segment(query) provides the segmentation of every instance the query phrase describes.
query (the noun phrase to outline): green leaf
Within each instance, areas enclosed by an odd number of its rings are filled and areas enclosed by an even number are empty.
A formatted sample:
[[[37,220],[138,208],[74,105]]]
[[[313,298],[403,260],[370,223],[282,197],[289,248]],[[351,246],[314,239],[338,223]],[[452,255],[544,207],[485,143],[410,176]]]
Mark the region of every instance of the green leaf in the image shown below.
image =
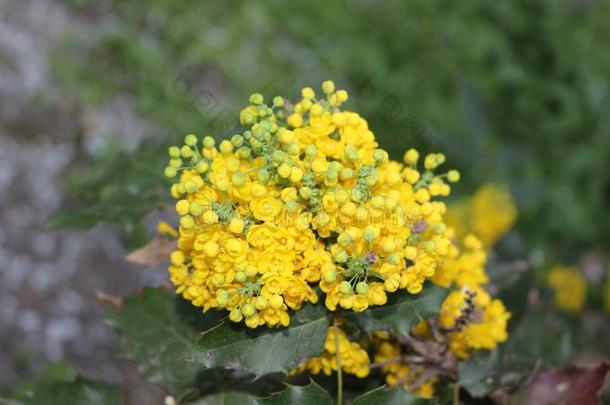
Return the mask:
[[[45,384],[38,386],[27,393],[21,398],[17,398],[15,402],[5,402],[9,404],[28,404],[37,405],[76,404],[99,405],[118,404],[122,403],[121,386],[116,384],[107,384],[99,382],[86,380],[79,377],[73,381],[67,382],[58,382],[50,384]]]
[[[483,352],[474,354],[467,362],[459,363],[459,385],[463,388],[474,398],[480,398],[491,392],[496,385],[496,379],[500,365],[500,358],[499,351],[496,350],[489,354]]]
[[[328,322],[325,311],[321,306],[306,305],[300,310],[295,312],[292,316],[290,326],[286,328],[259,328],[255,330],[249,330],[243,325],[226,322],[204,334],[197,347],[192,353],[191,360],[195,363],[204,365],[208,367],[220,367],[246,370],[258,375],[262,375],[275,372],[287,372],[294,368],[303,361],[321,353],[328,326]]]
[[[208,396],[191,403],[193,405],[212,405],[231,404],[252,405],[277,405],[300,404],[331,405],[333,401],[329,393],[313,381],[309,385],[303,386],[287,385],[285,389],[269,397],[260,398],[245,393],[235,392],[223,392]]]
[[[258,401],[261,405],[273,405],[296,404],[303,404],[328,405],[333,403],[331,395],[319,385],[312,381],[308,386],[287,386],[287,388],[277,394],[272,396],[269,398],[265,398]]]
[[[376,307],[372,307],[361,313],[349,313],[344,317],[368,332],[373,332],[379,330],[388,330],[405,335],[409,334],[411,329],[421,321],[431,316],[439,313],[440,306],[447,295],[448,291],[440,287],[432,285],[425,285],[421,293],[416,295],[406,294],[394,294],[398,297],[392,297],[386,305]]]
[[[380,404],[389,405],[421,405],[434,404],[435,402],[431,400],[414,396],[406,390],[400,389],[389,389],[385,387],[381,387],[368,392],[356,398],[352,403],[352,405],[376,405]]]
[[[174,393],[192,384],[201,366],[185,360],[193,349],[198,338],[198,333],[215,326],[219,320],[218,313],[203,314],[189,303],[182,300],[171,291],[151,288],[145,288],[142,293],[127,297],[119,310],[108,308],[106,316],[108,323],[121,335],[126,351],[124,356],[141,364],[143,376],[152,382],[161,384]]]

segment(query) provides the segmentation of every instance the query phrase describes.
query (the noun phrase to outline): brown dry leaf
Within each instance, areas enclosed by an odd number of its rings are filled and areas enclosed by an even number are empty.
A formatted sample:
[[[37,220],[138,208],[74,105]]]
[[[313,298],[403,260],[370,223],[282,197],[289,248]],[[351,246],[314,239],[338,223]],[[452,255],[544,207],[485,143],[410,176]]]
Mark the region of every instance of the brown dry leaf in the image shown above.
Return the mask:
[[[103,304],[110,305],[116,310],[120,310],[123,304],[123,298],[121,297],[110,295],[101,291],[97,291],[96,293],[96,297],[99,302]]]
[[[170,255],[176,248],[176,241],[169,239],[158,237],[153,239],[147,244],[141,248],[136,250],[125,256],[125,259],[130,262],[148,266],[154,266],[168,260]]]
[[[537,374],[523,390],[522,395],[515,395],[517,400],[512,403],[543,405],[555,405],[559,404],[572,405],[591,405],[600,403],[599,394],[610,369],[610,363],[601,363],[594,366],[584,368],[578,367],[572,367],[565,369],[555,369],[545,372]]]

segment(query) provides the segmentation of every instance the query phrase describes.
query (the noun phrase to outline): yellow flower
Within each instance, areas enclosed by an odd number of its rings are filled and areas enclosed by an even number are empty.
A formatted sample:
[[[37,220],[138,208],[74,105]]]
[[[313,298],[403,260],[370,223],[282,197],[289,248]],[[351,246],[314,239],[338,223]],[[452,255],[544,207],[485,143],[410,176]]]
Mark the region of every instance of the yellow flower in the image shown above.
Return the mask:
[[[484,247],[490,247],[502,236],[508,231],[516,219],[517,213],[515,203],[508,189],[503,186],[491,184],[486,184],[479,188],[469,200],[460,202],[454,205],[449,209],[447,217],[447,223],[456,229],[458,238],[463,238],[466,234],[471,233],[477,236],[483,243]]]
[[[586,292],[587,288],[585,279],[582,277],[577,268],[573,267],[556,266],[551,269],[548,278],[548,284],[554,291],[554,305],[558,308],[571,313],[577,313],[581,311],[584,305],[586,297]]]
[[[330,327],[329,326],[323,352],[320,356],[312,358],[304,362],[290,374],[296,374],[305,371],[315,374],[322,372],[326,375],[331,375],[333,371],[337,371],[337,342],[339,349],[339,360],[343,371],[361,378],[368,377],[370,361],[368,354],[358,343],[349,341],[345,333],[340,328]]]

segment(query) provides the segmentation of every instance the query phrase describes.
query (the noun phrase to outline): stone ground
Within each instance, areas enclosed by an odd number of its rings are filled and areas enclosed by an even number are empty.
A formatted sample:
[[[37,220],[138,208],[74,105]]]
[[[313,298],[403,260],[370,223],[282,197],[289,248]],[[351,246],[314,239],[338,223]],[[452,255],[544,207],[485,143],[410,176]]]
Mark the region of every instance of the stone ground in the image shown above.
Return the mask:
[[[117,360],[111,354],[117,350],[117,338],[101,319],[102,309],[94,297],[97,290],[120,296],[143,284],[157,284],[166,277],[162,268],[147,270],[130,265],[122,260],[125,252],[112,228],[100,225],[88,232],[44,230],[45,219],[63,203],[62,182],[66,169],[76,157],[93,153],[101,147],[109,134],[120,134],[123,148],[130,150],[136,147],[142,139],[154,132],[150,124],[138,117],[129,98],[119,94],[114,100],[95,108],[79,107],[53,83],[47,60],[53,46],[67,35],[91,35],[104,22],[78,21],[59,3],[52,0],[0,0],[0,191],[0,334],[0,388],[9,387],[21,379],[33,374],[46,362],[65,358],[75,363],[79,371],[90,377],[114,380],[118,378]]]

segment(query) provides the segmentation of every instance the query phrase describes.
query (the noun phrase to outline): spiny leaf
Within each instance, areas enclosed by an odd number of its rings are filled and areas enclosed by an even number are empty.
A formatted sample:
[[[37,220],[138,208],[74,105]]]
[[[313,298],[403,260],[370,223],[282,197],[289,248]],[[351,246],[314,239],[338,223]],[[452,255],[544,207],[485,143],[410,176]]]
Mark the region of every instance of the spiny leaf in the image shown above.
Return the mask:
[[[448,292],[447,290],[433,285],[426,285],[420,293],[416,295],[410,295],[399,293],[395,294],[387,304],[382,306],[370,308],[361,313],[350,313],[344,316],[347,319],[355,323],[368,332],[373,332],[379,330],[389,330],[401,334],[408,335],[411,329],[421,321],[431,316],[439,313],[440,307]]]
[[[192,305],[182,302],[173,292],[161,289],[145,288],[142,293],[133,295],[124,299],[121,309],[107,308],[106,317],[108,322],[121,336],[126,349],[125,356],[141,364],[143,376],[152,382],[163,384],[172,394],[192,383],[201,366],[184,360],[195,346],[199,334],[217,324],[219,320],[218,313],[203,314]],[[185,312],[197,312],[192,317],[198,322],[197,326],[186,318]]]
[[[310,404],[321,405],[329,405],[333,403],[332,398],[329,393],[313,381],[309,385],[303,386],[287,385],[285,389],[269,397],[260,398],[245,393],[235,392],[223,392],[208,396],[191,403],[193,405],[239,404],[244,405],[278,405],[299,404],[306,405]]]
[[[417,397],[405,390],[400,388],[396,389],[390,389],[383,387],[381,387],[368,392],[356,398],[352,403],[352,405],[376,405],[380,404],[389,405],[425,405],[434,404],[435,402],[431,400]]]
[[[208,367],[221,367],[246,370],[258,375],[262,375],[274,372],[288,372],[306,359],[321,354],[328,326],[328,322],[325,311],[319,306],[307,305],[292,315],[290,327],[273,329],[267,328],[259,328],[255,330],[249,330],[243,325],[238,325],[226,322],[204,334],[197,347],[192,353],[191,360],[195,363],[202,364]]]

